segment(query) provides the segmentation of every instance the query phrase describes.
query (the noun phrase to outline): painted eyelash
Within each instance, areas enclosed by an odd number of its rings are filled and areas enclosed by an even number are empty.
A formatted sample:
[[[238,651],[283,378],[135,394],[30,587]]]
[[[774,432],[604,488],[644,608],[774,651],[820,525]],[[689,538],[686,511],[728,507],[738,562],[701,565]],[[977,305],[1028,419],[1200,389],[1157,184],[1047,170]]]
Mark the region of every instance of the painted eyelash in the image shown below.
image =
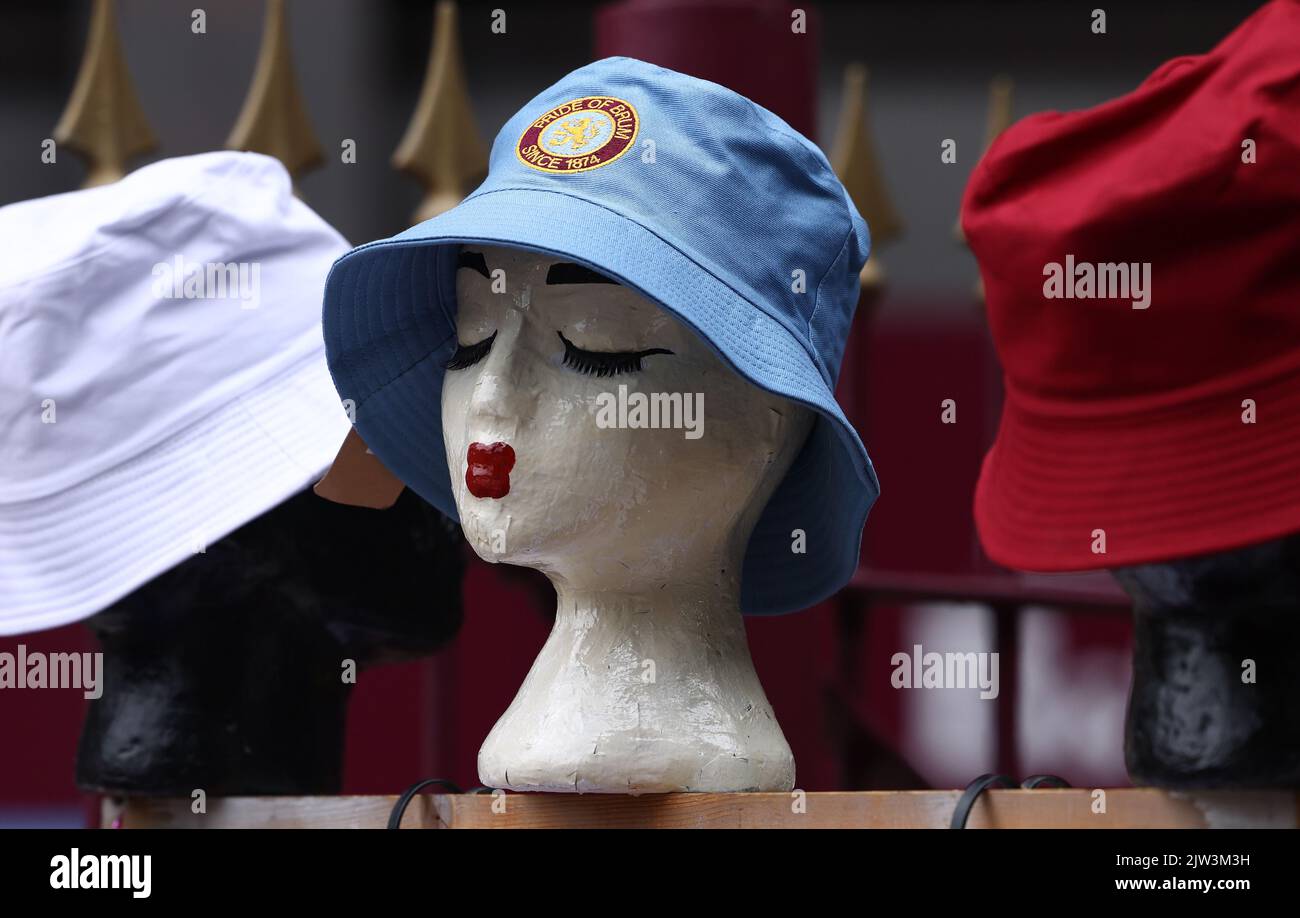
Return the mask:
[[[672,351],[661,348],[655,348],[634,352],[596,352],[580,349],[557,331],[566,351],[561,364],[584,374],[599,377],[605,377],[641,371],[644,357],[660,354],[673,355]]]
[[[494,332],[491,336],[477,343],[469,345],[458,344],[457,350],[444,366],[448,370],[456,370],[468,368],[482,360],[488,353],[498,332]]]

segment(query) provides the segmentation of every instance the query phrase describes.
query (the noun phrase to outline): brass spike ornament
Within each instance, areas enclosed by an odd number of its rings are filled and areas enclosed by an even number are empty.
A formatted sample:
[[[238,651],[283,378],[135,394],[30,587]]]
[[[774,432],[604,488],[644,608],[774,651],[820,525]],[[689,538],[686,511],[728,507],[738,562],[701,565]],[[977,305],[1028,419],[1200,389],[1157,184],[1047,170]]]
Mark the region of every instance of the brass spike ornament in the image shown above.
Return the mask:
[[[450,0],[440,0],[436,7],[433,43],[423,87],[409,126],[392,159],[394,167],[418,180],[425,188],[426,194],[414,215],[414,222],[421,222],[455,207],[487,172],[488,150],[473,117],[459,47],[456,5]]]
[[[295,73],[288,39],[287,18],[284,0],[268,0],[263,33],[253,79],[242,109],[225,145],[227,149],[257,152],[277,157],[294,177],[323,163],[322,149],[310,123]]]
[[[878,291],[883,287],[884,273],[878,254],[878,245],[900,237],[904,227],[887,191],[871,134],[867,106],[868,71],[861,63],[853,63],[845,69],[843,84],[843,96],[831,159],[832,166],[868,225],[872,242],[872,253],[861,273],[861,281],[864,293]]]
[[[985,153],[999,135],[1013,123],[1013,83],[1010,77],[1002,75],[994,78],[990,84],[989,104],[984,151]]]
[[[95,0],[85,51],[72,95],[53,133],[56,143],[81,155],[87,163],[87,175],[82,187],[87,188],[113,182],[126,175],[128,160],[155,149],[157,142],[137,97],[124,56],[118,31],[113,0]]]
[[[1009,76],[1000,75],[993,78],[990,83],[988,112],[984,147],[981,153],[981,158],[997,137],[1013,123],[1013,82]],[[959,216],[954,224],[954,235],[958,242],[965,246],[966,242]],[[974,289],[976,299],[982,304],[984,300],[984,287],[982,278],[977,278]]]

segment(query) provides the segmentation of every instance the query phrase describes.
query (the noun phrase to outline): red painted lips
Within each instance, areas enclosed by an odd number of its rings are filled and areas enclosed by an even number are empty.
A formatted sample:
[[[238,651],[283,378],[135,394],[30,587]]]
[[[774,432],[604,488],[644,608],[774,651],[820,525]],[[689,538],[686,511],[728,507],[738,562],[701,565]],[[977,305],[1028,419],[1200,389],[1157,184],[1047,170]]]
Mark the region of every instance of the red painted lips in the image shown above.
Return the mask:
[[[469,445],[467,455],[466,485],[471,494],[479,498],[500,499],[509,493],[509,474],[516,461],[515,452],[509,444],[502,442],[487,444],[475,442]]]

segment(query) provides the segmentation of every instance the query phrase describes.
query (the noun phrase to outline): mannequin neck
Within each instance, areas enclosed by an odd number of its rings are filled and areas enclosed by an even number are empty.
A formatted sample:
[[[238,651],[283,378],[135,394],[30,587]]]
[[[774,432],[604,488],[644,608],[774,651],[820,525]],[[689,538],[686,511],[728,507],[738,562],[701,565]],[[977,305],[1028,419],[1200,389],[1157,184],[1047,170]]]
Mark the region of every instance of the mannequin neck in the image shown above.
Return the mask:
[[[775,791],[793,787],[793,758],[753,667],[739,605],[738,561],[710,581],[702,569],[673,583],[632,590],[595,589],[552,574],[558,597],[554,628],[514,700],[480,749],[478,774],[485,785],[523,790],[636,793],[749,789]]]
[[[578,563],[560,563],[543,569],[557,595],[557,618],[589,616],[603,621],[602,627],[617,628],[653,613],[656,628],[690,630],[709,624],[720,627],[727,623],[741,624],[740,581],[749,534],[757,508],[748,511],[738,525],[709,532],[697,531],[689,544],[675,546],[671,557],[614,559],[607,555],[582,557]]]
[[[556,620],[569,627],[614,630],[643,627],[667,631],[696,632],[702,628],[740,627],[742,622],[739,598],[739,584],[727,575],[712,583],[695,580],[633,590],[582,587],[557,577],[551,578],[556,594]]]
[[[1159,563],[1116,569],[1112,574],[1133,600],[1137,609],[1148,615],[1183,617],[1238,615],[1267,617],[1278,614],[1293,613],[1300,608],[1300,536],[1292,536],[1234,550]]]
[[[1137,782],[1184,788],[1292,786],[1300,777],[1300,667],[1295,666],[1300,640],[1300,537],[1292,536],[1233,551],[1115,570],[1113,575],[1134,600],[1135,635],[1133,679],[1126,730],[1126,757],[1131,775]]]

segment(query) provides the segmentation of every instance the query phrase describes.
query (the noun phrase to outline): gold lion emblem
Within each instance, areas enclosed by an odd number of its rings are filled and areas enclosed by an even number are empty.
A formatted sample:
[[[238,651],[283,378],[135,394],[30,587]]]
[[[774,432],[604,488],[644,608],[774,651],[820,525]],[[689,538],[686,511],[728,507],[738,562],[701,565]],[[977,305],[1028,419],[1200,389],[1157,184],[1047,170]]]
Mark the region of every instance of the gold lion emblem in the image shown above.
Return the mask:
[[[551,137],[551,145],[558,150],[567,144],[571,145],[574,153],[580,150],[599,134],[599,127],[590,116],[579,118],[573,118],[558,125],[556,130]]]

